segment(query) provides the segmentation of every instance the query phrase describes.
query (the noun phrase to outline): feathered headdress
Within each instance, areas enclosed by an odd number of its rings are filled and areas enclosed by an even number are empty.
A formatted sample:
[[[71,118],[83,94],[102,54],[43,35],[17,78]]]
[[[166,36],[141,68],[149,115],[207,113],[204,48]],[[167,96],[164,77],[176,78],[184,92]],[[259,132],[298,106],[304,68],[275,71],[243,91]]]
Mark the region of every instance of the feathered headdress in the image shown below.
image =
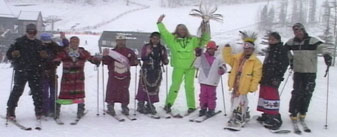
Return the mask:
[[[210,34],[210,27],[209,20],[214,20],[219,22],[223,22],[223,16],[220,14],[215,14],[216,10],[217,12],[217,7],[213,5],[211,5],[211,2],[208,2],[208,3],[202,0],[199,6],[199,9],[192,9],[189,15],[202,18],[202,20],[201,24],[198,29],[198,33],[197,31],[198,36],[202,36],[201,35],[202,32],[206,32],[206,33]]]
[[[242,40],[245,42],[249,42],[254,43],[256,41],[257,37],[258,34],[255,32],[242,31],[238,31],[241,33]]]
[[[243,31],[239,31],[241,35],[241,37],[244,42],[244,48],[254,48],[255,44],[253,43],[257,40],[257,36],[258,34],[254,32]]]

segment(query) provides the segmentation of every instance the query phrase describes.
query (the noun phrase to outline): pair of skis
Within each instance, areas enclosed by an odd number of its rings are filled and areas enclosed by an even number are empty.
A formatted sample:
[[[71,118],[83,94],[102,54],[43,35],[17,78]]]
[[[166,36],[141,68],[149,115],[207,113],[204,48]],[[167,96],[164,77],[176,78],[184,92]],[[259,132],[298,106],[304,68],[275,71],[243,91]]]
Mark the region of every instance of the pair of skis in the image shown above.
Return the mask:
[[[199,115],[191,117],[189,120],[191,122],[195,122],[200,123],[205,121],[222,112],[220,109],[219,111],[215,112],[215,114],[209,117],[205,116],[203,116],[199,117]],[[176,114],[171,112],[166,114],[168,115],[164,118],[168,119],[173,117],[174,118],[182,118],[187,117],[196,112],[197,112],[198,109],[195,110],[195,111],[188,113],[188,112],[183,115],[181,115],[178,113]]]
[[[213,114],[215,115],[209,116],[200,116],[198,115],[189,119],[190,123],[191,122],[201,123],[217,115],[218,114],[219,114],[223,111],[220,110],[218,111],[217,111]]]
[[[131,121],[134,121],[138,119],[133,115],[129,115],[131,114],[127,115],[123,114],[123,113],[120,115],[114,114],[116,115],[111,115],[110,113],[106,112],[106,114],[107,114],[115,119],[120,122],[124,122],[126,120],[120,116],[122,115],[126,117],[126,119],[127,119]]]
[[[233,125],[228,125],[224,127],[224,130],[235,131],[236,132],[237,131],[241,131],[242,127],[243,129],[249,121],[250,120],[246,120],[242,122],[241,121],[238,125],[232,126]]]
[[[16,120],[7,119],[6,117],[2,116],[0,117],[4,119],[8,121],[6,121],[6,125],[7,127],[8,123],[11,123],[20,129],[27,131],[31,131],[33,129],[30,127],[25,126]],[[41,119],[37,119],[39,120],[36,120],[35,128],[34,129],[38,130],[42,130],[42,123]]]
[[[239,125],[234,127],[230,126],[228,126],[224,127],[225,130],[234,131],[241,131],[242,128],[246,126],[246,124],[251,120],[247,120],[245,121]],[[274,130],[266,128],[264,128],[270,131],[271,133],[278,134],[287,134],[291,132],[290,130],[284,129],[280,129]],[[255,120],[259,117],[257,116],[253,116],[252,120],[253,119]],[[263,125],[264,127],[263,123],[257,122]]]
[[[70,125],[77,125],[82,118],[89,112],[87,111],[85,112],[84,113],[81,117],[76,117],[76,118],[72,123],[71,121]],[[59,118],[55,119],[54,118],[55,122],[59,125],[64,125],[65,123]]]

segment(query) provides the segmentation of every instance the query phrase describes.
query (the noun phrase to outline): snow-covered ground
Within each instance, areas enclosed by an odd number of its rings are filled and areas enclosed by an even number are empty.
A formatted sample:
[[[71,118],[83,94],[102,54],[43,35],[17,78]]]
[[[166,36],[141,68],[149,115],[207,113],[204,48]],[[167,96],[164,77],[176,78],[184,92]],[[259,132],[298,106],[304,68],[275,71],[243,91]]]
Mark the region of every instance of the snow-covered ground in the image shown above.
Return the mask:
[[[20,136],[31,137],[47,137],[72,136],[91,137],[95,136],[102,137],[114,136],[123,137],[132,137],[136,136],[153,137],[219,137],[223,136],[230,137],[246,136],[255,137],[264,137],[279,136],[269,132],[253,120],[240,132],[233,132],[222,130],[228,119],[223,113],[202,123],[190,123],[187,118],[179,119],[163,119],[155,120],[139,114],[137,116],[138,120],[134,121],[118,122],[109,116],[96,116],[97,76],[94,65],[87,63],[85,68],[86,76],[86,109],[90,111],[76,126],[68,125],[76,116],[77,105],[62,106],[62,120],[67,123],[62,126],[57,125],[51,118],[43,123],[43,131],[23,131],[12,125],[5,127],[5,120],[0,120],[3,124],[0,123],[0,137],[16,137]],[[45,16],[52,15],[59,15],[63,20],[58,23],[56,28],[63,30],[67,30],[76,23],[80,23],[79,27],[91,26],[113,18],[119,14],[140,7],[134,4],[129,7],[119,5],[118,2],[97,7],[78,5],[71,5],[59,3],[51,6],[50,4],[39,4],[35,6],[27,7],[14,7],[15,3],[9,3],[14,11],[19,11],[18,8],[26,10],[42,10]],[[126,15],[110,23],[91,31],[113,30],[142,31],[150,32],[156,30],[155,22],[158,16],[164,12],[167,16],[164,21],[169,29],[173,30],[176,24],[181,23],[187,24],[191,32],[195,32],[201,20],[187,15],[192,7],[172,9],[160,8],[155,0],[142,3],[151,7],[149,8]],[[327,81],[323,76],[326,68],[323,59],[319,59],[316,90],[314,93],[307,117],[308,124],[312,129],[312,133],[303,133],[303,136],[318,137],[334,137],[337,133],[337,118],[334,117],[337,115],[337,102],[334,100],[337,96],[335,91],[337,78],[335,75],[337,71],[335,67],[330,69],[330,75],[329,129],[323,129],[325,120],[326,89]],[[228,6],[224,5],[219,7],[219,13],[224,15],[224,24],[211,22],[213,38],[219,43],[229,42],[238,38],[237,28],[246,28],[251,29],[250,25],[255,23],[255,19],[256,11],[265,3],[259,3],[255,4],[233,5]],[[19,102],[19,106],[16,111],[17,119],[22,123],[28,126],[34,126],[34,115],[32,98],[28,94],[29,88],[27,87]],[[6,102],[9,96],[12,70],[8,64],[0,64],[0,90],[2,94],[0,98],[0,114],[5,116],[6,110]],[[288,129],[292,129],[288,115],[288,103],[290,99],[293,80],[290,78],[281,97],[281,112],[283,119],[283,128]],[[81,45],[92,53],[98,52],[97,44],[99,36],[80,36],[82,43]],[[182,87],[173,109],[183,113],[187,110],[184,92]],[[163,114],[161,107],[163,107],[166,94],[166,77],[164,74],[160,95],[161,103],[155,104],[160,114]],[[131,99],[129,106],[133,114],[133,108],[135,88],[135,67],[131,68],[132,76],[130,90]],[[256,108],[258,96],[258,92],[249,94],[250,107],[251,115],[258,115]],[[230,94],[228,91],[227,80],[228,74],[223,76],[227,114],[229,114],[230,101]],[[218,101],[217,109],[223,110],[221,87],[220,83],[217,92]],[[102,114],[102,86],[100,85],[99,92],[100,114]],[[198,80],[195,80],[196,94],[198,100],[199,88]],[[171,74],[172,68],[169,67],[168,87],[171,82]],[[105,69],[105,83],[107,80],[107,69]],[[293,136],[296,134],[291,133],[283,136]],[[88,45],[83,44],[86,39],[88,41]],[[61,75],[61,69],[59,69],[57,74]],[[115,110],[120,110],[119,104]],[[288,76],[288,71],[284,76]],[[102,83],[100,74],[100,83]]]

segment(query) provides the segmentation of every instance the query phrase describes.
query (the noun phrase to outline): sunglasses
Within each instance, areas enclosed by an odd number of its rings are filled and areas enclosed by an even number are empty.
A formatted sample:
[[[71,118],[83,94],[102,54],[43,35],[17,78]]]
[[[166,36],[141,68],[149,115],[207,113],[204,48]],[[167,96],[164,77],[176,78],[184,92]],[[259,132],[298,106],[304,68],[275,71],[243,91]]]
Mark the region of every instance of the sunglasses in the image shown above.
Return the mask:
[[[297,27],[295,27],[294,26],[293,31],[300,31],[301,29]]]
[[[27,30],[27,34],[34,35],[38,34],[37,33],[37,31],[35,30]]]

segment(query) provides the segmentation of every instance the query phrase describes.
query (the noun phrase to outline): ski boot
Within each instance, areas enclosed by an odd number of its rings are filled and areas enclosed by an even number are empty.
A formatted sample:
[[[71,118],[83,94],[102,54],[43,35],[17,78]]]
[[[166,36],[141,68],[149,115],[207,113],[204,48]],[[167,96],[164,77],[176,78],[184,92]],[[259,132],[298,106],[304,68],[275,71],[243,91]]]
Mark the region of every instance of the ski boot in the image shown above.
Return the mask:
[[[122,114],[127,115],[129,115],[129,109],[127,105],[123,105],[123,103],[121,107],[122,109]]]
[[[215,114],[215,110],[213,109],[209,109],[207,112],[206,117],[209,117],[207,118],[214,116]]]
[[[6,118],[9,120],[15,121],[16,120],[15,111],[15,106],[14,108],[8,107],[7,110]]]
[[[242,127],[244,126],[246,121],[245,120],[245,116],[242,114],[241,109],[242,108],[238,108],[234,110],[232,115],[233,115],[231,119],[233,121],[233,125],[236,127]]]
[[[245,121],[249,121],[251,117],[250,114],[249,107],[247,107],[246,113],[244,115],[244,119]]]
[[[190,108],[187,110],[187,114],[188,112],[189,114],[194,112],[195,110],[196,112],[196,108]]]
[[[77,114],[77,118],[80,118],[84,116],[85,106],[85,104],[83,103],[79,104],[78,105]]]
[[[156,110],[155,106],[153,104],[147,103],[146,108],[146,112],[150,114],[155,115],[157,113]]]
[[[172,105],[170,104],[166,104],[164,108],[164,109],[166,112],[167,113],[171,113],[172,110],[171,109]]]
[[[275,115],[267,115],[267,117],[265,121],[263,123],[264,127],[272,130],[276,130],[280,128],[282,124],[282,122],[281,115],[279,114]]]
[[[262,124],[267,118],[267,114],[264,113],[256,119],[258,122]]]
[[[201,109],[199,112],[199,117],[206,115],[207,109]]]
[[[60,113],[61,105],[57,103],[56,105],[56,109],[54,110],[56,110],[54,114],[54,119],[58,119],[60,115]]]
[[[240,127],[241,126],[239,121],[236,119],[234,114],[233,114],[229,121],[227,123],[228,126],[231,127]]]
[[[109,103],[107,106],[108,111],[107,109],[106,113],[112,116],[115,116],[116,114],[115,110],[114,109],[114,103]]]
[[[147,114],[144,104],[144,101],[139,101],[138,104],[137,110],[138,112],[143,114]]]

